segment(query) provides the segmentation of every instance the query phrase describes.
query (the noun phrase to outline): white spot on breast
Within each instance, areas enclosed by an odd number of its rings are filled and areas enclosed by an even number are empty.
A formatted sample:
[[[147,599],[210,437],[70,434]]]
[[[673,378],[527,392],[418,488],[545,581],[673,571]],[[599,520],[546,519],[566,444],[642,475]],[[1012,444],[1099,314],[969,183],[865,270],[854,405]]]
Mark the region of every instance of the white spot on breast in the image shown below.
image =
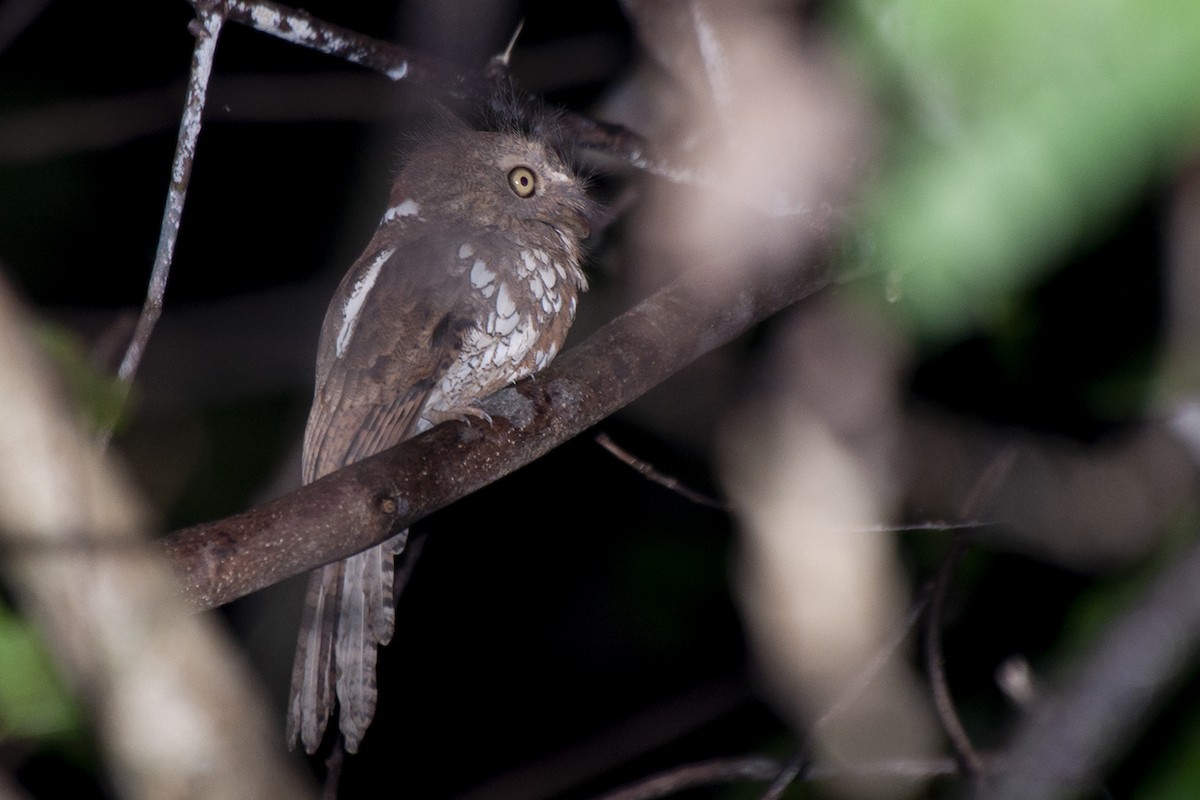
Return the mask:
[[[389,248],[380,252],[365,271],[356,281],[343,307],[343,321],[336,340],[336,356],[340,358],[344,353],[351,340],[359,315],[369,293],[375,284],[382,266],[394,252],[394,248]]]
[[[481,289],[491,283],[496,276],[495,273],[488,269],[485,263],[481,260],[477,259],[473,265],[470,274],[470,280],[473,286]]]
[[[498,318],[496,322],[495,329],[496,333],[501,336],[506,336],[516,329],[521,317],[515,313],[505,317]]]
[[[458,255],[459,259],[467,259],[474,255],[475,251],[471,244],[465,243],[459,248]]]
[[[383,222],[389,223],[401,217],[414,216],[420,214],[420,204],[410,198],[386,210]]]
[[[536,265],[532,251],[526,250],[521,250],[521,258],[525,269],[520,271],[522,275],[531,272],[536,269]]]
[[[540,303],[541,307],[546,314],[552,313],[553,307],[553,302],[550,297],[552,293],[548,293],[540,299]]]
[[[545,291],[545,288],[540,280],[536,276],[529,278],[529,286],[531,291],[536,298],[540,299],[543,295]]]
[[[546,266],[539,267],[538,273],[542,281],[547,288],[552,288],[556,285],[557,279],[554,270]]]
[[[549,256],[544,250],[540,249],[535,249],[534,254],[538,261],[539,261],[543,264],[549,264]]]
[[[499,340],[491,352],[493,363],[498,365],[508,358],[510,350],[510,339],[507,338]]]
[[[562,265],[557,262],[554,262],[554,267],[559,277],[565,280],[567,276],[566,272]]]
[[[513,337],[512,349],[523,357],[534,345],[539,337],[539,326],[535,326],[531,317],[526,316],[524,320],[524,324]]]
[[[569,301],[569,312],[573,320],[576,311],[577,303],[577,298],[574,296],[572,296]]]
[[[507,284],[501,283],[498,289],[496,301],[496,310],[499,317],[508,317],[515,314],[516,310],[516,306],[508,290]]]

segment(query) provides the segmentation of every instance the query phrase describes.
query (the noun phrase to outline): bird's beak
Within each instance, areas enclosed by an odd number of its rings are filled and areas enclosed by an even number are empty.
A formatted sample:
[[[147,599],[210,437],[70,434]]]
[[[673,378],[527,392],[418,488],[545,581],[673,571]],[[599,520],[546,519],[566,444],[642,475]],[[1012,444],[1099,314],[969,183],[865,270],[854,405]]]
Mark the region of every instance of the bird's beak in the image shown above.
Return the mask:
[[[591,233],[590,224],[583,214],[573,209],[565,209],[549,222],[552,226],[563,231],[569,232],[580,239],[588,239]]]

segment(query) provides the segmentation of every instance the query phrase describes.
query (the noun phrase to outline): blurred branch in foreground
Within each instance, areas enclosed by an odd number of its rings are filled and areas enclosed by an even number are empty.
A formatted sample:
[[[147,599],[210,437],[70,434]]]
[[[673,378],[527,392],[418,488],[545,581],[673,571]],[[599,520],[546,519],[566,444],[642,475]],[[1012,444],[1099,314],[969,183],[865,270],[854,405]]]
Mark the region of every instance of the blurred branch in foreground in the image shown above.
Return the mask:
[[[282,745],[266,720],[264,702],[256,695],[243,664],[212,619],[190,614],[178,600],[176,585],[167,567],[147,549],[132,557],[129,547],[147,532],[143,511],[115,465],[101,456],[81,430],[31,341],[31,326],[4,285],[0,288],[0,409],[0,529],[47,546],[40,548],[11,548],[2,567],[23,612],[39,623],[61,668],[90,709],[111,774],[123,797],[152,799],[168,797],[287,798],[306,796],[303,784],[284,761]],[[81,539],[95,546],[78,547]]]

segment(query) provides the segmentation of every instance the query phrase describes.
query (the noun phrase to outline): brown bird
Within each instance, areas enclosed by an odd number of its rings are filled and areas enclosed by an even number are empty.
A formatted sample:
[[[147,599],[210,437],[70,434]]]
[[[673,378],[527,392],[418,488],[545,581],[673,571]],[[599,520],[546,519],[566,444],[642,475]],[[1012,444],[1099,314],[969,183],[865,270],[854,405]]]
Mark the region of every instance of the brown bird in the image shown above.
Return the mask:
[[[457,121],[443,120],[440,128],[411,145],[395,180],[388,209],[370,243],[343,279],[326,313],[319,340],[315,394],[303,444],[303,479],[306,484],[449,419],[489,419],[477,401],[549,364],[561,347],[575,313],[578,294],[588,288],[580,263],[592,207],[582,182],[547,136],[551,122],[479,132]],[[346,752],[355,753],[376,709],[376,648],[389,642],[394,628],[393,561],[405,546],[407,531],[381,545],[312,572],[293,670],[287,733],[289,746],[299,739],[310,754],[319,747],[336,700]]]

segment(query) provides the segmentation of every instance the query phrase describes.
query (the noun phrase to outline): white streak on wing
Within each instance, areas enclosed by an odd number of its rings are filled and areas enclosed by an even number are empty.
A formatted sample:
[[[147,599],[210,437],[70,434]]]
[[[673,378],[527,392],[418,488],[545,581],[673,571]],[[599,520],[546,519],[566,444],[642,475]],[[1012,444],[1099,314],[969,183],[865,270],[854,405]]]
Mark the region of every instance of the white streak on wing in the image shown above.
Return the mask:
[[[381,251],[360,278],[356,281],[352,290],[343,307],[343,321],[336,340],[336,356],[340,358],[344,353],[352,337],[358,318],[367,296],[375,284],[382,266],[391,256],[394,252],[394,248],[389,248]]]
[[[470,274],[470,280],[473,286],[481,289],[491,283],[496,276],[495,273],[488,269],[485,263],[481,260],[477,259],[473,265]]]
[[[384,223],[389,223],[401,217],[414,216],[420,214],[420,205],[414,200],[409,198],[397,205],[390,208],[386,211],[383,219]]]
[[[460,248],[458,252],[458,257],[464,260],[473,256],[475,252],[474,249],[470,243],[464,243]]]
[[[548,264],[549,260],[549,257],[545,250],[539,248],[534,250],[534,254],[538,261],[539,261],[543,264]]]

